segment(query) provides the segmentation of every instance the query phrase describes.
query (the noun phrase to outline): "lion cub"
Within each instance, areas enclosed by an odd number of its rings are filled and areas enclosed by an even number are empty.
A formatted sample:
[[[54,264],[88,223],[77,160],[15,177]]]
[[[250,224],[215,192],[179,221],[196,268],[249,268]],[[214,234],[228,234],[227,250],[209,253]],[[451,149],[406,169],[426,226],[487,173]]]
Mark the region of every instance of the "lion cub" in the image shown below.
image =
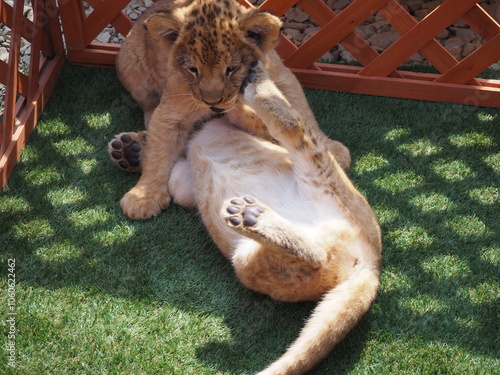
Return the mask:
[[[377,293],[381,260],[381,236],[376,217],[366,200],[354,187],[324,142],[316,136],[269,77],[262,64],[258,64],[256,81],[249,85],[244,92],[245,101],[265,123],[272,137],[279,141],[278,145],[241,131],[226,118],[215,119],[205,124],[189,143],[186,158],[175,165],[167,187],[177,203],[197,207],[210,234],[222,252],[232,263],[239,279],[249,288],[283,301],[321,300],[299,336],[283,356],[263,371],[259,375],[301,374],[311,368],[320,360],[346,335],[368,310]]]
[[[281,21],[269,13],[250,8],[246,8],[234,0],[159,0],[147,10],[134,25],[122,46],[117,58],[117,70],[119,79],[144,111],[145,124],[147,128],[147,147],[144,147],[145,133],[120,133],[109,144],[109,152],[112,159],[122,170],[142,172],[139,182],[121,199],[120,204],[125,214],[132,219],[145,219],[158,214],[171,203],[171,195],[164,183],[169,177],[173,166],[183,152],[195,124],[217,115],[226,114],[240,127],[254,134],[269,138],[266,127],[254,112],[240,100],[241,87],[252,66],[258,61],[262,61],[272,79],[290,102],[308,119],[307,124],[319,137],[328,143],[333,152],[345,157],[337,159],[347,169],[350,159],[344,146],[337,142],[328,140],[316,123],[297,79],[284,65],[274,49],[279,42]]]

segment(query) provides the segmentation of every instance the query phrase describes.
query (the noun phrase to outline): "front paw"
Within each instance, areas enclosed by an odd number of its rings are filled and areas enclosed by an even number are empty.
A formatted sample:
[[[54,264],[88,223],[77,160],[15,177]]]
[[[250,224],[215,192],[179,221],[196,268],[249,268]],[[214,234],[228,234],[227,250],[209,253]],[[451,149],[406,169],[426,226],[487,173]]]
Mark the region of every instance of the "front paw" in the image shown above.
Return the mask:
[[[123,196],[120,202],[120,205],[125,215],[132,219],[147,219],[157,215],[164,209],[170,205],[171,198],[166,189],[162,190],[158,190],[148,189],[143,186],[136,186]]]

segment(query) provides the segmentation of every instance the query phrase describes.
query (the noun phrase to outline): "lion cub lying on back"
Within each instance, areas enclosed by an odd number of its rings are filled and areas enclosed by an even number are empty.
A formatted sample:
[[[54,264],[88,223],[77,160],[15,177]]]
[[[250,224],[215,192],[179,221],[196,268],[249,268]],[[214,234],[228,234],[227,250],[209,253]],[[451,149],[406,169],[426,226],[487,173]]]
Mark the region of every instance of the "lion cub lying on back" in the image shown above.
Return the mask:
[[[226,118],[209,121],[190,141],[186,158],[175,165],[167,187],[177,203],[197,207],[210,234],[225,256],[230,259],[240,280],[249,288],[284,301],[321,300],[302,332],[285,354],[259,375],[301,374],[311,368],[331,350],[353,327],[368,310],[377,293],[381,258],[381,237],[377,220],[365,198],[356,190],[332,154],[269,78],[263,66],[259,63],[256,81],[247,87],[244,94],[246,102],[264,122],[273,138],[279,141],[280,146],[239,130]]]

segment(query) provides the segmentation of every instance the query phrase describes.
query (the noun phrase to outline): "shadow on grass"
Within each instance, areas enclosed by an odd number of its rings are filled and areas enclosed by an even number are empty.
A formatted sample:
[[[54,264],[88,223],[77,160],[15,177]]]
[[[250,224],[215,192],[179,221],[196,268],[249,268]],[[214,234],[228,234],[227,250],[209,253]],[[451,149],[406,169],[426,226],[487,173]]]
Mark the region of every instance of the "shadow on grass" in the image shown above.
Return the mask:
[[[349,174],[358,188],[366,195],[381,221],[384,241],[384,269],[379,297],[366,317],[312,374],[350,374],[357,368],[393,368],[396,360],[401,371],[424,365],[454,374],[456,361],[468,362],[459,351],[496,359],[498,327],[498,222],[500,161],[498,151],[500,120],[498,110],[321,92],[308,91],[308,97],[322,127],[331,137],[342,141],[352,150],[353,164]],[[310,303],[290,304],[276,302],[247,290],[239,284],[229,264],[213,245],[196,213],[174,206],[152,220],[134,223],[123,216],[118,205],[119,199],[137,181],[137,176],[119,172],[108,159],[106,145],[114,133],[141,128],[142,116],[137,107],[118,85],[114,72],[67,67],[62,79],[5,190],[0,197],[2,265],[9,258],[16,257],[18,283],[50,290],[75,287],[91,296],[103,293],[123,298],[165,303],[189,311],[221,317],[231,332],[231,342],[214,340],[195,349],[198,360],[217,370],[238,374],[261,369],[278,357],[298,334],[315,304]],[[82,101],[82,91],[95,93]],[[403,356],[404,350],[411,350],[413,355]]]

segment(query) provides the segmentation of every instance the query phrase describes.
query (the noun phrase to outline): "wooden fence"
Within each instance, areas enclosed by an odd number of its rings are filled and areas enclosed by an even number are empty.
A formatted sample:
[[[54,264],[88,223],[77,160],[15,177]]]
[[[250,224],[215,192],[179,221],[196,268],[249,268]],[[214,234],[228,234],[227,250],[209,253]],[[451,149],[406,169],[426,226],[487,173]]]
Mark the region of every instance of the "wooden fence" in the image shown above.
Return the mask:
[[[267,0],[259,7],[281,17],[287,10],[296,5],[306,12],[322,28],[298,48],[283,35],[278,51],[286,64],[298,77],[304,87],[423,100],[439,101],[500,108],[500,81],[477,78],[481,73],[500,59],[500,25],[474,0],[446,0],[419,22],[396,0],[356,0],[339,13],[334,12],[321,0]],[[13,9],[2,1],[1,22],[12,26],[11,51],[8,64],[0,63],[0,80],[8,85],[5,107],[5,114],[1,132],[0,167],[1,172],[0,189],[1,189],[42,109],[61,68],[63,51],[54,0],[35,0],[35,18],[44,22],[28,22],[22,15],[22,0],[15,0]],[[106,26],[111,25],[122,35],[126,35],[133,23],[123,11],[131,0],[86,0],[94,10],[86,16],[83,0],[58,0],[69,62],[75,64],[100,67],[113,67],[120,45],[96,42],[95,39]],[[434,37],[458,19],[462,19],[484,42],[479,48],[461,61],[457,61]],[[356,28],[377,12],[402,36],[382,52],[377,52],[356,32]],[[317,63],[317,59],[337,45],[341,45],[363,66]],[[32,50],[41,51],[42,58],[33,52],[29,77],[19,73],[16,68],[19,57],[19,39],[21,35],[32,42]],[[417,51],[440,73],[418,73],[400,70],[401,66]],[[245,0],[237,0],[246,6],[253,6]],[[44,13],[48,18],[40,17]]]
[[[61,72],[65,59],[65,54],[58,15],[58,9],[54,0],[36,0],[32,1],[33,9],[33,21],[28,20],[23,14],[24,0],[14,0],[13,7],[2,0],[0,4],[0,22],[11,29],[9,55],[8,62],[0,61],[0,82],[6,86],[3,119],[0,130],[0,192],[5,184],[19,157],[28,137],[32,132]],[[31,51],[28,72],[19,72],[21,37],[31,44]]]

